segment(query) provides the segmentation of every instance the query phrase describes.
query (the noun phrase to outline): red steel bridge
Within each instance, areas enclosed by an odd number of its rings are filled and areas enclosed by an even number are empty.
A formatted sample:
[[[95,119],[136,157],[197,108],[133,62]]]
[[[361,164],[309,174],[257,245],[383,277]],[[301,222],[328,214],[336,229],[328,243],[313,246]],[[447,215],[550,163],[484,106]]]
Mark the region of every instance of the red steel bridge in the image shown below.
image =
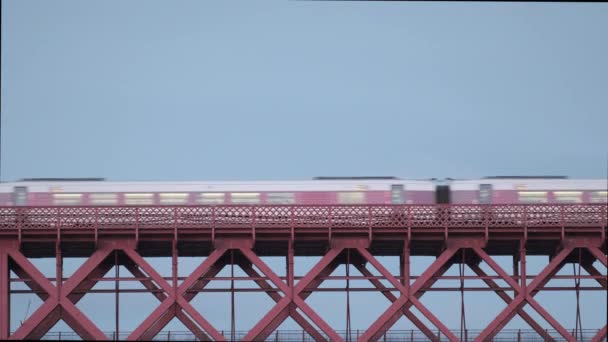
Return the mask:
[[[565,327],[533,297],[542,291],[607,291],[607,275],[594,266],[595,262],[607,267],[607,204],[561,205],[268,205],[93,207],[0,207],[0,339],[40,339],[61,319],[83,339],[104,340],[113,338],[99,329],[76,305],[116,265],[124,266],[158,302],[157,308],[134,330],[119,338],[130,340],[151,340],[173,319],[178,318],[198,340],[219,340],[236,339],[233,321],[231,334],[222,333],[190,303],[227,266],[237,266],[276,303],[251,329],[238,336],[241,340],[279,340],[276,330],[287,318],[293,319],[311,339],[318,341],[386,340],[394,323],[405,315],[427,340],[463,340],[486,341],[494,339],[517,314],[544,340],[578,340],[581,330]],[[451,330],[419,300],[427,291],[450,290],[432,287],[452,265],[470,268],[476,275],[466,277],[483,281],[507,306],[486,325],[473,333]],[[391,304],[370,326],[353,333],[347,324],[347,332],[335,330],[305,301],[325,280],[338,279],[346,280],[368,280]],[[13,332],[10,322],[12,283],[24,284],[44,302]],[[574,274],[570,280],[593,279],[596,288],[574,287],[548,288],[547,283],[568,263],[585,269],[588,275]],[[187,277],[178,277],[177,256],[200,256],[202,261]],[[172,277],[164,277],[143,258],[150,256],[163,256],[172,259]],[[302,256],[321,256],[320,260],[306,274],[294,275],[294,259]],[[48,278],[32,262],[32,258],[52,258],[56,259],[56,277]],[[432,256],[437,257],[421,275],[411,275],[411,257]],[[539,255],[550,257],[539,273],[529,274],[525,258]],[[63,259],[86,257],[86,261],[68,278],[63,275]],[[279,275],[261,258],[268,256],[286,257],[286,273]],[[396,256],[400,261],[399,274],[393,274],[378,260],[378,256]],[[363,276],[331,276],[340,264],[356,268]],[[592,342],[606,339],[607,329],[605,325],[594,330]],[[545,327],[522,309],[527,305],[550,325]],[[514,262],[506,268],[498,263],[496,256],[509,256]],[[496,274],[490,275],[479,266],[483,263]],[[598,312],[606,312],[606,303],[598,303]]]

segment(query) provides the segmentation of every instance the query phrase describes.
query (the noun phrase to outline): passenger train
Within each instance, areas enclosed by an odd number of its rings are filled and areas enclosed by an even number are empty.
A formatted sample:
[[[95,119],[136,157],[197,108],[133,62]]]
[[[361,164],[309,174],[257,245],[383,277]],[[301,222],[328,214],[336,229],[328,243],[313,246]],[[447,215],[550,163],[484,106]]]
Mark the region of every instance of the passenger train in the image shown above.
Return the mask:
[[[491,177],[464,180],[448,179],[439,181],[435,179],[421,180],[400,179],[395,177],[317,177],[311,180],[293,181],[206,181],[152,182],[108,181],[98,178],[45,178],[23,179],[19,181],[0,183],[0,206],[72,206],[85,205],[100,206],[123,205],[157,205],[292,204],[427,204],[443,203],[464,204],[517,204],[570,203],[608,203],[608,182],[604,179],[571,179],[559,176],[538,177],[515,176],[511,177]]]

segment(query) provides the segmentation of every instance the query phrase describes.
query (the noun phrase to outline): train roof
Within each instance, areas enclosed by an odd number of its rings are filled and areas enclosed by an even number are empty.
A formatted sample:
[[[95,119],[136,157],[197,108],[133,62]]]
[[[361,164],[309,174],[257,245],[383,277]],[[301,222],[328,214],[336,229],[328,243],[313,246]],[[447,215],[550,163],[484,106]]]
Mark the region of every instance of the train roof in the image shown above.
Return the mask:
[[[343,176],[337,177],[329,176],[331,177],[321,176],[317,176],[319,177],[314,177],[313,180],[399,180],[400,178],[392,176]]]
[[[483,179],[568,179],[568,177],[566,176],[485,176],[487,177],[483,177]]]

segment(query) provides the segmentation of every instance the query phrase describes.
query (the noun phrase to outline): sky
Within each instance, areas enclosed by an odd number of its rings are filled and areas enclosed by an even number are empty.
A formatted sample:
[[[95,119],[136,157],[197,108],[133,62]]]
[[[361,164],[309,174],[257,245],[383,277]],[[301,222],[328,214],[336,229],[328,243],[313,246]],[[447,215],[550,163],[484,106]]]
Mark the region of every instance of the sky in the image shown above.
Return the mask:
[[[55,1],[4,0],[2,55],[2,181],[31,177],[103,177],[114,180],[205,180],[306,179],[322,175],[382,175],[419,178],[463,178],[492,175],[555,174],[586,178],[605,178],[608,160],[608,140],[603,129],[608,126],[608,45],[604,43],[608,26],[608,4],[514,3],[327,2],[315,1]]]
[[[248,180],[309,179],[315,176],[395,176],[403,178],[470,178],[495,175],[565,175],[575,178],[605,178],[608,170],[608,43],[608,4],[542,3],[393,2],[253,1],[81,1],[3,0],[2,25],[2,102],[1,181],[32,177],[104,177],[111,180]],[[588,308],[588,327],[598,327],[607,319]],[[343,316],[329,314],[338,329],[342,329]],[[354,326],[370,325],[362,311]],[[445,314],[450,327],[459,327],[451,314]],[[481,308],[469,325],[485,317]],[[217,315],[216,325],[231,325]],[[103,329],[113,329],[113,319],[107,320]],[[592,306],[603,295],[586,299]],[[441,308],[441,298],[428,302]]]

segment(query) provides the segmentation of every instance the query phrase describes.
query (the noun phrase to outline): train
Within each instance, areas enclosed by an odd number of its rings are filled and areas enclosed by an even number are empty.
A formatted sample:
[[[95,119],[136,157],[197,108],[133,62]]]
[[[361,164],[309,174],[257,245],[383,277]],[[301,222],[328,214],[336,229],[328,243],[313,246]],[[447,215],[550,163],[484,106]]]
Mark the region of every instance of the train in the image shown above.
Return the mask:
[[[32,178],[0,183],[0,206],[106,206],[151,205],[346,205],[377,204],[412,204],[416,205],[437,204],[560,204],[608,203],[608,181],[604,179],[573,179],[563,176],[494,176],[475,179],[402,179],[395,177],[316,177],[310,180],[290,181],[131,181],[111,181],[101,178]]]

